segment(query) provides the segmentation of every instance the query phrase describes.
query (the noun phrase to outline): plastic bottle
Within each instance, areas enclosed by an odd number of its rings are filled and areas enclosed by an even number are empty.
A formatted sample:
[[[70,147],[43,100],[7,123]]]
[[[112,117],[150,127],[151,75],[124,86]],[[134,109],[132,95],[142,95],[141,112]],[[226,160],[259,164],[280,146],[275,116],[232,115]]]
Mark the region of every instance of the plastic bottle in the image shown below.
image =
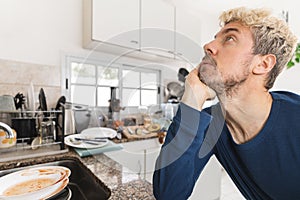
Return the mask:
[[[174,111],[173,106],[170,99],[169,101],[168,99],[168,101],[165,107],[165,111],[164,114],[166,119],[172,120],[174,116]]]

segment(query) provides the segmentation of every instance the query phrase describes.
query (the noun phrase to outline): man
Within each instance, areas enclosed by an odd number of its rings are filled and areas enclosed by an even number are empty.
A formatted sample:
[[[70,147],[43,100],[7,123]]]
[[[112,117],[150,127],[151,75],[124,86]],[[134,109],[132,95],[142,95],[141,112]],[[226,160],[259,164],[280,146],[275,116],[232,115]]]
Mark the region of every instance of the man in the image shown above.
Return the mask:
[[[238,8],[224,12],[220,17],[222,27],[213,40],[204,46],[205,56],[197,68],[190,72],[185,83],[185,91],[179,109],[168,130],[165,142],[156,163],[156,168],[153,178],[153,184],[154,194],[157,199],[187,199],[192,192],[195,183],[204,167],[213,154],[217,158],[246,199],[300,199],[300,190],[298,185],[300,178],[300,96],[289,92],[270,92],[276,78],[293,55],[297,40],[291,32],[285,22],[271,16],[268,11],[261,9],[254,9]],[[220,103],[202,110],[203,103],[208,99],[213,98],[215,93]]]

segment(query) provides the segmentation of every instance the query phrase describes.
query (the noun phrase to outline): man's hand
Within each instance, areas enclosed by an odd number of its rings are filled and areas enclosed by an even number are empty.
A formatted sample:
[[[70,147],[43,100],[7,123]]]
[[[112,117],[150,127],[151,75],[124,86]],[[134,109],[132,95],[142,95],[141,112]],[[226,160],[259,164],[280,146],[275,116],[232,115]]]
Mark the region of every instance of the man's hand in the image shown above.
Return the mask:
[[[216,94],[215,91],[214,91],[202,82],[200,80],[198,74],[198,67],[197,67],[190,72],[186,79],[185,84],[185,91],[182,98],[181,102],[182,102],[189,106],[193,108],[201,111],[204,103],[206,100],[210,100],[215,98]]]

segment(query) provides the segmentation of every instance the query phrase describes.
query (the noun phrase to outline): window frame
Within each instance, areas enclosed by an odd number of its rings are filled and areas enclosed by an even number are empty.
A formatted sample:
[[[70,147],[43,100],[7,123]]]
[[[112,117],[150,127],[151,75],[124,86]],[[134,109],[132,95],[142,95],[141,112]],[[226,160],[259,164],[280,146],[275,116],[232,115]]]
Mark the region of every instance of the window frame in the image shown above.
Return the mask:
[[[87,105],[94,107],[106,107],[108,106],[98,105],[98,87],[113,87],[109,85],[98,85],[98,66],[107,66],[107,62],[100,60],[90,58],[88,59],[81,57],[72,56],[68,55],[66,57],[64,66],[62,70],[62,80],[64,84],[62,84],[62,93],[66,96],[68,100],[71,100],[71,93],[72,93],[71,89],[72,85],[85,86],[89,86],[94,87],[95,91],[95,105]],[[142,98],[142,90],[157,90],[157,104],[160,104],[162,99],[161,88],[161,75],[162,73],[160,69],[152,69],[154,68],[136,66],[132,64],[122,63],[113,63],[109,66],[118,69],[118,80],[119,82],[117,88],[118,88],[118,92],[117,96],[121,99],[121,103],[123,107],[122,100],[123,99],[122,92],[123,88],[126,89],[139,89],[140,91],[139,101],[139,105],[135,106],[125,106],[128,107],[137,107],[141,106]],[[153,89],[145,88],[141,87],[141,80],[140,78],[139,88],[123,87],[122,74],[122,70],[133,70],[139,72],[139,77],[143,73],[152,73],[156,74],[157,84],[156,82],[157,88]],[[76,83],[76,84],[71,83],[71,67],[73,62],[90,64],[95,66],[95,84]]]

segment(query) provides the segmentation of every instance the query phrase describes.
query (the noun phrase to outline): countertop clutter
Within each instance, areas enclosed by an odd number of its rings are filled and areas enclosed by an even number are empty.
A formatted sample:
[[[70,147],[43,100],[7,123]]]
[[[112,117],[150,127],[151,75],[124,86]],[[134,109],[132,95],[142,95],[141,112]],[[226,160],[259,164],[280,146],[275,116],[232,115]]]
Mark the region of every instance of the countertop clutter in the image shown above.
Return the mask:
[[[103,154],[81,158],[80,158],[71,148],[69,152],[57,155],[47,156],[36,158],[20,160],[16,160],[3,163],[0,163],[0,174],[5,170],[21,168],[21,167],[30,166],[69,159],[75,159],[75,161],[82,163],[88,170],[92,175],[94,179],[102,184],[104,189],[109,188],[108,192],[111,192],[109,199],[112,200],[127,199],[136,200],[140,199],[147,200],[155,199],[152,193],[152,185],[147,181],[141,178],[138,174],[131,172],[125,168],[120,164]],[[73,178],[80,178],[80,175],[75,177],[76,172],[73,172]],[[72,173],[71,176],[72,179]]]

